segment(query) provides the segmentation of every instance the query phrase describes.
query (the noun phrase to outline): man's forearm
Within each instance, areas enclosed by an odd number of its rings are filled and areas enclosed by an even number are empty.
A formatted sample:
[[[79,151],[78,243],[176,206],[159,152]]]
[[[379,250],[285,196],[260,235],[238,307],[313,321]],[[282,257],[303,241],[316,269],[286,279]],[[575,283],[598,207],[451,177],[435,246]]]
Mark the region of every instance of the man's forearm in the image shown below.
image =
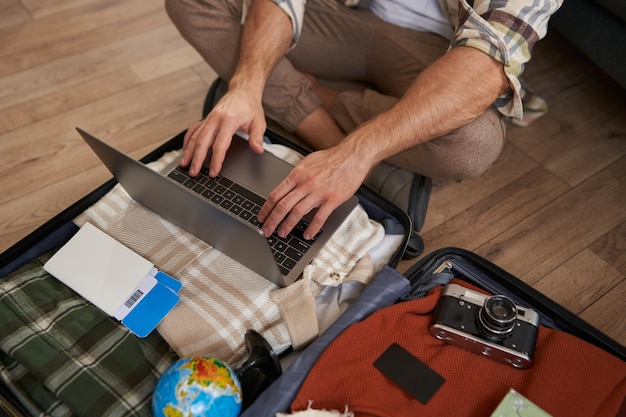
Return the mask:
[[[451,50],[420,75],[405,94],[394,107],[365,124],[342,142],[341,146],[347,146],[350,152],[357,152],[373,165],[391,156],[417,145],[442,136],[468,123],[483,113],[509,86],[502,65],[485,54],[475,49],[467,47],[458,47]]]
[[[288,49],[293,35],[293,29],[288,16],[271,0],[254,0],[252,4],[249,14],[245,22],[241,42],[239,59],[230,83],[230,88],[241,88],[261,96],[266,82],[277,63],[284,55]]]

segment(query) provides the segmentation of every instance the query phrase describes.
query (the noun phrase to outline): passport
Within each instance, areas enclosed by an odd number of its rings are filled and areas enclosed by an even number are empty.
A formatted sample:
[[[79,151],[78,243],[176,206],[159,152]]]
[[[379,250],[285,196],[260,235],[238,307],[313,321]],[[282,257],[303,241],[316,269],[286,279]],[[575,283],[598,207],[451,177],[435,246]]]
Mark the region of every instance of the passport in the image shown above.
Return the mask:
[[[158,270],[151,262],[116,240],[90,223],[86,224],[44,264],[44,269],[53,276],[110,316],[118,320],[137,336],[146,337],[176,305],[179,301],[179,292],[182,286],[178,280]]]

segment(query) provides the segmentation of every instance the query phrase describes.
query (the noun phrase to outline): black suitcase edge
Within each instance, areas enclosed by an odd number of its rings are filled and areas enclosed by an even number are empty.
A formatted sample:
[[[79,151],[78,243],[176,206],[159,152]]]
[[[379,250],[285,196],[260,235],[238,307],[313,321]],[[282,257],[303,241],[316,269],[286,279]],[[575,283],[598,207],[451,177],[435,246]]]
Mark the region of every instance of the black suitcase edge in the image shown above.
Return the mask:
[[[550,318],[556,328],[571,334],[596,346],[621,359],[626,361],[626,347],[622,345],[573,313],[535,289],[520,279],[488,260],[477,254],[465,249],[454,247],[445,247],[429,253],[408,269],[404,274],[413,285],[429,275],[447,259],[463,259],[472,263],[484,274],[494,282],[490,285],[478,279],[468,281],[493,293],[498,293],[500,289],[514,295],[526,305],[532,308],[542,315]]]

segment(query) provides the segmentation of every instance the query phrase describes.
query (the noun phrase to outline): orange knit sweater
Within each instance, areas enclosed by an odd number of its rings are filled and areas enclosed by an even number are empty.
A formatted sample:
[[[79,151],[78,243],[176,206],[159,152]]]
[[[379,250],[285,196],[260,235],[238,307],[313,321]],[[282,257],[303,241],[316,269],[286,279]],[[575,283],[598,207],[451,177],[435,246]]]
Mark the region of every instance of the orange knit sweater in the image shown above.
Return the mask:
[[[489,416],[512,387],[554,417],[570,417],[617,416],[626,396],[626,363],[598,348],[566,333],[542,327],[540,329],[532,368],[525,370],[519,370],[437,340],[428,333],[432,313],[441,294],[441,286],[422,299],[400,303],[379,311],[363,321],[348,328],[331,344],[311,370],[292,405],[292,411],[306,410],[312,400],[312,408],[342,410],[347,406],[358,417],[402,417]],[[413,398],[373,366],[377,358],[394,342],[400,345],[444,377],[446,381],[425,406]]]

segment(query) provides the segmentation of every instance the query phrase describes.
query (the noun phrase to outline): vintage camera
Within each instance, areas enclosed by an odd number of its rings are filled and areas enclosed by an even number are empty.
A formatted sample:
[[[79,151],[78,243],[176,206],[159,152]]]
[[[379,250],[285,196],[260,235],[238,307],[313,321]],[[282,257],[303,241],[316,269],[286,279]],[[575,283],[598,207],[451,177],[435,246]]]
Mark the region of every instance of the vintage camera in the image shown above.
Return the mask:
[[[433,319],[430,329],[430,333],[439,339],[462,348],[513,366],[517,368],[527,368],[531,366],[537,338],[540,320],[537,312],[517,305],[508,298],[502,295],[487,296],[469,289],[457,284],[448,284],[444,290],[433,315]]]

